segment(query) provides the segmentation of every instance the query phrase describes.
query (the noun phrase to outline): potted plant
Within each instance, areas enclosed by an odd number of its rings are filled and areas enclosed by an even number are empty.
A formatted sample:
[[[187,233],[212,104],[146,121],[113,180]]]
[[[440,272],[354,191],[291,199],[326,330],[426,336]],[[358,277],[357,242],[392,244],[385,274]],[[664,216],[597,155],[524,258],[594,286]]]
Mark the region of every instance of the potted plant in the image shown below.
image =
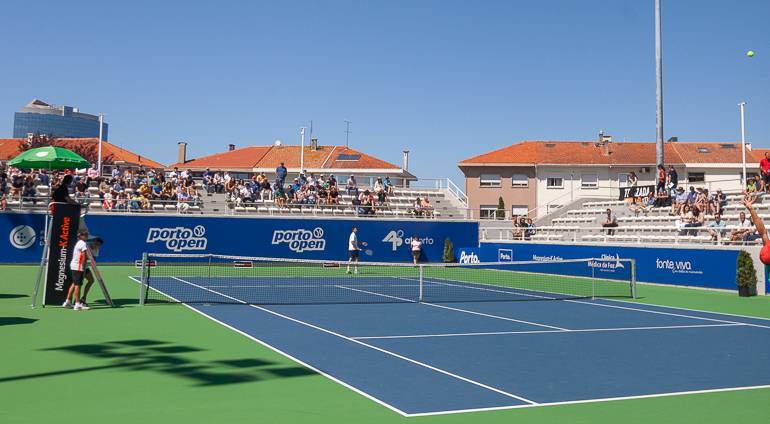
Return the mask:
[[[752,257],[748,252],[741,250],[738,255],[737,264],[736,283],[738,287],[739,296],[744,297],[752,296],[756,295],[756,287],[757,281],[756,272]]]

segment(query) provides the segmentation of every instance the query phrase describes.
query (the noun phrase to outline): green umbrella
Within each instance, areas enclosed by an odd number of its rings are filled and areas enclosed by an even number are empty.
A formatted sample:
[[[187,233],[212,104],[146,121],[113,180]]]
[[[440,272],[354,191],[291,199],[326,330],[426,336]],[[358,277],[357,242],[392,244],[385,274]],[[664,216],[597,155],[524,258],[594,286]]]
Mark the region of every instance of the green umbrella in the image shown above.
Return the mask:
[[[51,146],[47,146],[28,150],[9,161],[7,165],[23,169],[47,169],[51,170],[88,168],[90,164],[89,162],[77,154],[64,148]]]

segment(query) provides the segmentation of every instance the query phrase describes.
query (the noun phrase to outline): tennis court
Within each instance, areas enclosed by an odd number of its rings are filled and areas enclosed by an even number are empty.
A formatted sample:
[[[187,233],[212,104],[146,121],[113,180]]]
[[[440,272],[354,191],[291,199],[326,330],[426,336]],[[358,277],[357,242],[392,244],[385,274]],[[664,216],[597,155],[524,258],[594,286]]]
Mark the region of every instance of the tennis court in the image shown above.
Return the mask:
[[[275,350],[378,403],[405,416],[426,415],[692,393],[770,387],[770,320],[632,303],[618,297],[629,293],[629,285],[623,279],[609,280],[532,272],[458,268],[361,267],[359,274],[347,274],[345,269],[317,266],[223,266],[213,269],[186,262],[164,268],[161,261],[149,283],[148,302],[175,300],[221,324]],[[614,297],[592,299],[593,295]]]

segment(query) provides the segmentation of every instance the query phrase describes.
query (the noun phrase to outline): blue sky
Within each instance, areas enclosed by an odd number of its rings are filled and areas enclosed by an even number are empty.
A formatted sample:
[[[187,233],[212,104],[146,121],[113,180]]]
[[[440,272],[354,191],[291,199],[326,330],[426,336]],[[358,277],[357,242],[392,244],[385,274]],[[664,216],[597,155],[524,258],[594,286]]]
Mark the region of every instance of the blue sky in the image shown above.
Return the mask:
[[[602,129],[619,140],[655,140],[655,104],[653,0],[427,1],[358,1],[184,2],[139,0],[114,2],[9,1],[3,4],[0,51],[4,64],[0,73],[0,137],[11,137],[13,113],[34,97],[58,104],[74,105],[89,113],[105,112],[112,142],[167,164],[175,160],[176,141],[189,141],[189,155],[198,156],[225,150],[229,142],[239,146],[267,144],[278,138],[287,143],[299,143],[299,128],[313,120],[315,134],[322,144],[344,144],[345,119],[352,121],[350,145],[400,165],[403,148],[412,150],[411,170],[420,177],[451,177],[460,183],[459,160],[526,139],[577,140],[594,139]],[[739,140],[738,102],[747,101],[747,133],[756,147],[770,147],[770,38],[767,30],[770,2],[763,0],[664,0],[665,135],[687,140]],[[751,49],[758,53],[752,60],[744,54]]]

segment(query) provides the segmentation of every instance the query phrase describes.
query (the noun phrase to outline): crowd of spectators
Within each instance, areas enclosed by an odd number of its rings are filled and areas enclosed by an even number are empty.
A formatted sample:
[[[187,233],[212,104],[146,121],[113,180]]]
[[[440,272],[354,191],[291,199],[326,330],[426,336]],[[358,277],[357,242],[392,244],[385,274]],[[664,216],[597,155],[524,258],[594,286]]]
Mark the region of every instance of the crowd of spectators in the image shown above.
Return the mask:
[[[72,171],[25,170],[4,167],[0,168],[0,210],[7,207],[8,201],[13,200],[32,203],[47,202],[51,190],[59,186],[66,175],[73,175],[68,190],[73,200],[84,205],[98,200],[104,210],[129,210],[133,211],[150,210],[153,202],[172,204],[182,212],[188,211],[190,207],[201,203],[201,198],[189,171],[180,172],[176,169],[167,173],[161,170],[145,169],[141,166],[137,169],[123,169],[119,166],[114,166],[109,176],[100,176],[95,165],[87,169]],[[42,186],[46,189],[38,191]]]
[[[512,234],[514,239],[520,239],[529,240],[532,236],[536,234],[536,227],[532,219],[525,216],[514,215],[512,218],[513,225]]]

